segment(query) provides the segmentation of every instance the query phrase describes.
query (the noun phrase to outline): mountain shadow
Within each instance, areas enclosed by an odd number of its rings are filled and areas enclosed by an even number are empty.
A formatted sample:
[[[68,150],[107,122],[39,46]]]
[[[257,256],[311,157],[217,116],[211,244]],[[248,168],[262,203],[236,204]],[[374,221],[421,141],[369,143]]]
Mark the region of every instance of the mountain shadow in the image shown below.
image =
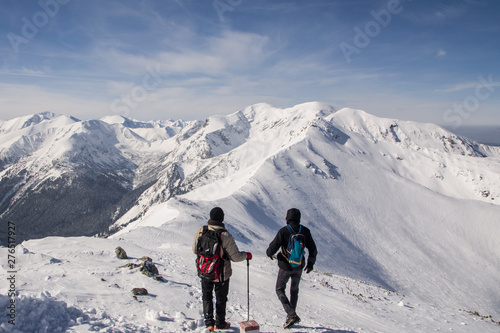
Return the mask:
[[[148,184],[133,190],[123,186],[123,180],[104,174],[100,174],[94,177],[86,176],[64,175],[55,180],[47,180],[33,189],[26,191],[23,197],[18,199],[11,205],[10,204],[13,199],[14,187],[17,182],[13,179],[3,179],[0,188],[1,194],[6,196],[0,206],[1,218],[6,221],[12,221],[16,226],[16,243],[20,243],[24,240],[52,236],[83,236],[106,235],[111,225],[129,209],[135,204],[137,199],[149,185]],[[6,237],[1,234],[0,242],[5,245]]]

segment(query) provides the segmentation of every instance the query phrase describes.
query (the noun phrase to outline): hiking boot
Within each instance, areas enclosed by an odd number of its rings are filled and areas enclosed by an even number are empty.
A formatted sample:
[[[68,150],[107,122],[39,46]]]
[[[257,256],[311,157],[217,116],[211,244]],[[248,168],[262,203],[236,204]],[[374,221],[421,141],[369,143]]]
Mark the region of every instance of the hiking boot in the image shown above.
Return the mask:
[[[215,329],[214,326],[207,326],[206,329],[211,332],[214,332]]]
[[[224,330],[230,328],[230,323],[228,322],[227,322],[220,324],[216,324],[216,325],[215,329],[220,330]]]
[[[287,317],[286,321],[283,326],[285,329],[289,329],[290,328],[297,323],[298,323],[301,321],[300,316],[299,318],[295,312]]]

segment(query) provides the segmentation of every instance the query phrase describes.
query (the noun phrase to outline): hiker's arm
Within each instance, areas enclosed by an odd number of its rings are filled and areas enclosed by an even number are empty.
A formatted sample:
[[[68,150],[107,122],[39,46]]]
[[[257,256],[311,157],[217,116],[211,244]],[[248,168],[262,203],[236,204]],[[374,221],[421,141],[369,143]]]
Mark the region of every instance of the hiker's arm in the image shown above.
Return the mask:
[[[200,227],[196,232],[195,234],[193,243],[192,248],[194,254],[197,254],[197,243],[199,236],[200,238],[201,231],[203,228],[204,227]]]
[[[276,235],[274,239],[269,245],[267,251],[266,249],[266,254],[268,257],[272,257],[280,248],[282,244],[282,242],[281,229]]]
[[[247,259],[247,253],[243,251],[240,251],[233,237],[228,233],[224,233],[220,236],[222,236],[222,245],[225,252],[232,262],[233,261],[238,262]]]
[[[307,265],[312,267],[315,263],[317,254],[317,248],[315,243],[311,235],[309,233],[309,236],[307,240],[306,247],[308,250],[308,258]]]

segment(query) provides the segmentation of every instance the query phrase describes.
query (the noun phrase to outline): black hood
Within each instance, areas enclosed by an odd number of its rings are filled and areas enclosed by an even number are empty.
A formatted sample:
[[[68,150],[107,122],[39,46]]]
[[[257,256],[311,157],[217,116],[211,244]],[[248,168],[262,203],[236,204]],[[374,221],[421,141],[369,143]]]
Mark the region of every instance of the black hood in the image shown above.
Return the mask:
[[[287,223],[296,222],[296,223],[300,223],[301,215],[300,210],[295,208],[292,208],[287,211],[286,219]]]

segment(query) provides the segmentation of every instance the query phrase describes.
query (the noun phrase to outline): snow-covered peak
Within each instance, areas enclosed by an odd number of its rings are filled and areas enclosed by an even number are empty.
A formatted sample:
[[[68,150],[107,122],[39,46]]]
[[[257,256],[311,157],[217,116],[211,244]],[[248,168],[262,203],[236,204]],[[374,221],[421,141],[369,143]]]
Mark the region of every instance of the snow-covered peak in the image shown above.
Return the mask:
[[[437,125],[430,123],[422,123],[386,118],[376,117],[364,111],[348,108],[344,108],[326,118],[338,127],[348,132],[356,133],[375,143],[380,142],[390,142],[398,145],[417,150],[428,149],[449,153],[472,156],[483,157],[488,155],[499,156],[495,149],[490,148],[463,137],[460,137]]]
[[[334,112],[334,108],[326,104],[314,102],[283,109],[274,107],[268,104],[262,103],[256,104],[229,115],[221,115],[209,117],[204,121],[193,122],[183,128],[175,138],[178,145],[174,150],[172,157],[177,162],[188,162],[191,166],[193,161],[199,161],[218,157],[231,159],[231,164],[235,169],[245,168],[251,165],[258,164],[263,160],[277,154],[280,151],[306,138],[309,129],[324,117]]]
[[[442,134],[449,133],[436,125],[432,124],[426,124],[387,118],[376,117],[362,110],[347,108],[343,108],[330,117],[331,121],[341,128],[351,132],[359,133],[374,142],[381,141],[401,142],[406,141],[411,141],[417,144],[429,139],[434,139],[434,135],[430,138],[428,135],[436,133]],[[398,136],[399,133],[402,137]]]
[[[31,116],[25,117],[24,122],[22,126],[22,128],[30,126],[41,123],[43,121],[52,119],[56,117],[55,113],[50,112],[45,112],[39,113]]]
[[[311,102],[307,103],[299,104],[289,108],[278,108],[266,103],[259,103],[248,107],[242,110],[242,111],[250,122],[261,123],[265,122],[271,125],[275,124],[278,122],[284,122],[288,120],[292,120],[308,118],[311,120],[318,117],[323,117],[335,112],[335,108],[328,104],[317,102]]]
[[[314,113],[319,116],[327,116],[332,113],[336,112],[336,108],[333,106],[329,104],[315,101],[316,102],[311,102],[303,103],[296,105],[290,108],[291,110],[312,113]]]
[[[79,120],[71,116],[61,115],[57,115],[51,112],[43,112],[41,113],[19,117],[4,121],[0,121],[0,135],[16,132],[23,134],[37,132],[48,128],[59,127],[72,123],[79,122]]]
[[[151,145],[157,148],[162,146],[162,143],[177,134],[189,123],[182,120],[175,121],[171,120],[147,121],[148,122],[132,119],[118,115],[111,116],[107,116],[100,119],[109,124],[120,125],[129,129],[151,143]]]
[[[43,121],[52,119],[56,117],[54,113],[46,111],[48,112],[43,112],[35,114],[24,116],[14,118],[10,120],[6,121],[2,124],[2,127],[7,130],[17,130],[37,124],[41,123]]]
[[[126,127],[131,128],[152,128],[155,126],[150,122],[144,122],[132,119],[123,116],[117,115],[113,115],[115,116],[108,116],[101,118],[101,120],[107,123],[112,124],[120,124]]]
[[[55,115],[51,113],[43,113],[29,116],[15,118],[4,122],[0,124],[0,164],[9,163],[13,163],[28,156],[39,149],[44,147],[47,140],[51,140],[57,138],[61,133],[65,133],[65,129],[81,122],[74,117],[63,115]],[[51,159],[54,157],[49,155],[46,159]]]

